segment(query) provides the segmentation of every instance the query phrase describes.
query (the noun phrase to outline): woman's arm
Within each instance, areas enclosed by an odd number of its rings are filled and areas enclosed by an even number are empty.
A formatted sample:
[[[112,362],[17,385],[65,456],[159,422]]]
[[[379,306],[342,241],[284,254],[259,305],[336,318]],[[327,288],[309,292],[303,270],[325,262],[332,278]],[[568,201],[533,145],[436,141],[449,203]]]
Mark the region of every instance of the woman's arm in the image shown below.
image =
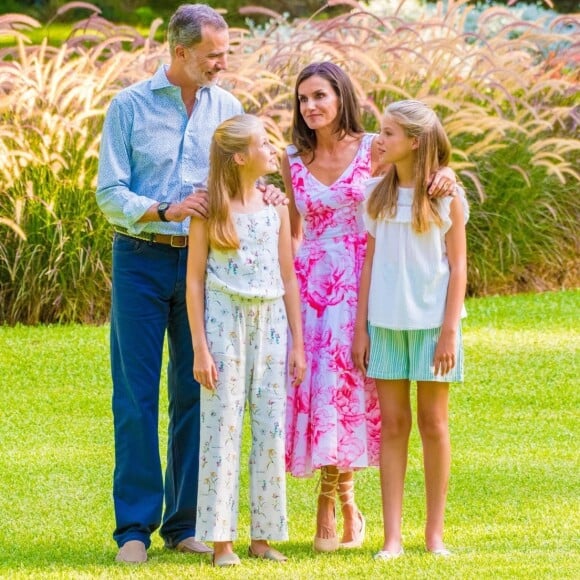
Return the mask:
[[[303,381],[306,369],[303,334],[301,318],[299,290],[293,263],[289,213],[287,207],[277,207],[281,222],[278,246],[280,269],[285,291],[284,300],[288,322],[292,338],[292,346],[290,350],[288,363],[294,386],[298,385]]]
[[[192,218],[190,223],[186,283],[186,297],[188,318],[191,331],[194,355],[193,376],[203,386],[209,389],[215,389],[217,378],[217,369],[208,348],[205,330],[205,282],[208,253],[208,241],[207,224],[204,219]]]
[[[466,288],[467,275],[466,254],[466,237],[463,204],[461,199],[456,197],[451,201],[450,214],[452,225],[445,237],[445,241],[450,272],[444,317],[440,336],[436,348],[433,362],[435,375],[445,375],[456,365],[455,357],[457,337]]]
[[[290,172],[290,164],[287,152],[284,152],[282,157],[281,170],[285,188],[289,201],[290,231],[291,235],[292,247],[291,245],[293,255],[295,256],[302,241],[302,218],[297,209],[294,196]]]
[[[361,273],[359,289],[357,311],[352,349],[352,356],[353,362],[356,368],[365,373],[368,366],[370,350],[370,342],[368,332],[368,313],[369,295],[371,279],[373,258],[375,249],[375,238],[369,233],[367,233],[367,247],[365,259]]]

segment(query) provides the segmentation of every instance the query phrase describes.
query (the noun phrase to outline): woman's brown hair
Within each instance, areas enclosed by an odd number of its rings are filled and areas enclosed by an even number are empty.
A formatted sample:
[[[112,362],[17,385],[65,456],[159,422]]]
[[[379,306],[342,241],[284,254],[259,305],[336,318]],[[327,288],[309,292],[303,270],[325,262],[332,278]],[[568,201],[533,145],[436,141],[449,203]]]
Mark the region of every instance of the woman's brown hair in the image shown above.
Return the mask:
[[[313,76],[317,76],[328,81],[338,98],[339,105],[336,122],[336,131],[339,140],[347,136],[355,136],[365,132],[360,117],[360,106],[353,83],[346,73],[337,65],[330,61],[310,63],[299,73],[295,84],[294,97],[294,108],[292,130],[292,142],[297,149],[297,155],[309,154],[311,157],[310,161],[314,160],[316,145],[316,136],[315,131],[310,129],[304,120],[300,111],[299,87],[304,81]]]

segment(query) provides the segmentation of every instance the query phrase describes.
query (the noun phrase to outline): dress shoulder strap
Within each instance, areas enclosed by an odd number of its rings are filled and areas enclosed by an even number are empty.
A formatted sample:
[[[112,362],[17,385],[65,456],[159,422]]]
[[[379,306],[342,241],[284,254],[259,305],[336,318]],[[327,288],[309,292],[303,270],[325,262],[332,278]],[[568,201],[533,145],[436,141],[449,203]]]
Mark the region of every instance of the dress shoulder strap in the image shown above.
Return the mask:
[[[372,144],[374,140],[377,135],[373,133],[365,133],[363,136],[361,146],[359,150],[359,155],[366,155],[370,154]]]
[[[305,165],[302,160],[300,156],[296,154],[297,152],[297,148],[292,144],[291,144],[286,147],[286,152],[288,156],[289,161],[291,165],[295,163],[297,163],[304,167],[305,167]]]

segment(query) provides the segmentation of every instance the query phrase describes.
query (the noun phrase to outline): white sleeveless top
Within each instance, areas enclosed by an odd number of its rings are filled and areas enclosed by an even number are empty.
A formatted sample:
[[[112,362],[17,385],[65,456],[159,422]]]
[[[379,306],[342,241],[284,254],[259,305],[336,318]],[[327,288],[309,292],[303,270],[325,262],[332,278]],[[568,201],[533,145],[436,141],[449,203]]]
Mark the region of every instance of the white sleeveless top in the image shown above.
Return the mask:
[[[267,206],[255,213],[233,213],[232,216],[240,242],[240,248],[235,250],[225,250],[210,248],[208,256],[206,272],[206,289],[247,298],[276,299],[284,295],[284,288],[280,270],[278,247],[280,220],[277,210],[272,206]]]
[[[368,232],[376,239],[369,296],[368,320],[370,325],[397,330],[408,330],[437,328],[443,324],[450,273],[445,244],[445,234],[451,228],[450,207],[453,197],[446,197],[438,200],[440,214],[443,224],[439,227],[433,222],[427,232],[419,234],[412,229],[412,206],[414,189],[400,187],[395,217],[374,220],[365,212],[364,219]],[[369,179],[366,184],[366,199],[382,178]],[[458,194],[467,206],[463,190],[458,187]],[[467,316],[464,306],[461,317]],[[469,217],[466,210],[465,221]]]

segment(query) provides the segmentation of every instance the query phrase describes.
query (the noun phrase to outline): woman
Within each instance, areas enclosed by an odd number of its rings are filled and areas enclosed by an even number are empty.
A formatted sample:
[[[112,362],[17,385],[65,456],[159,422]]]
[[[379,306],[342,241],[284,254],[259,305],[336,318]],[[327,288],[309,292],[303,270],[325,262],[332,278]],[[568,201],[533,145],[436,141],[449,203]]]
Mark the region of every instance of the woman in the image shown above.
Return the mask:
[[[330,62],[308,64],[299,74],[296,82],[292,142],[283,157],[282,173],[290,202],[291,229],[295,255],[295,266],[301,291],[302,317],[307,359],[307,371],[303,384],[289,390],[287,410],[286,465],[289,472],[298,477],[307,477],[320,467],[321,478],[314,549],[320,551],[359,547],[365,538],[365,520],[354,501],[354,470],[378,464],[380,437],[380,416],[375,385],[353,366],[351,355],[360,274],[366,251],[366,234],[362,223],[363,183],[374,174],[380,173],[378,143],[374,135],[365,133],[360,120],[360,108],[353,84],[341,68]],[[345,528],[340,542],[336,531],[335,504],[336,494],[340,498]],[[433,180],[431,191],[442,193],[455,182],[438,175]]]

